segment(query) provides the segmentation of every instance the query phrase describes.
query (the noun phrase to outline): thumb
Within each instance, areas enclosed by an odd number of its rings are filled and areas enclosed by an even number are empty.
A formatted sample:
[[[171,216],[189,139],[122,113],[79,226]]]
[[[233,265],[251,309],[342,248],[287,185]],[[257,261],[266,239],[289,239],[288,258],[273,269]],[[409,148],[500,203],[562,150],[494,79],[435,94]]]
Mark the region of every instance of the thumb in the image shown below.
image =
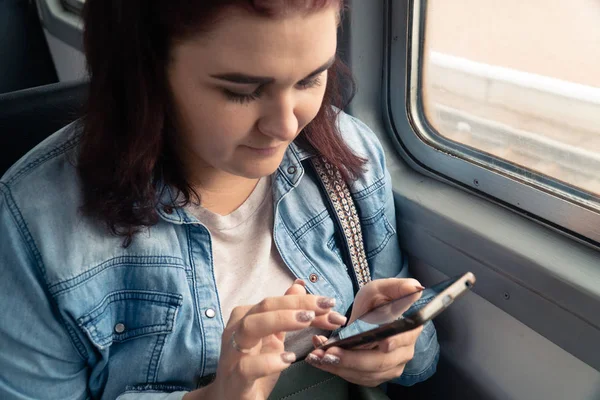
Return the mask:
[[[367,312],[383,304],[388,303],[396,299],[405,298],[409,306],[421,297],[421,293],[424,288],[416,279],[408,278],[388,278],[386,279],[380,279],[372,281],[359,290],[356,296],[350,322],[363,315]]]
[[[378,296],[386,298],[390,300],[396,299],[419,292],[425,289],[418,280],[411,278],[390,278],[388,279],[383,279],[376,281],[378,284],[376,290]]]

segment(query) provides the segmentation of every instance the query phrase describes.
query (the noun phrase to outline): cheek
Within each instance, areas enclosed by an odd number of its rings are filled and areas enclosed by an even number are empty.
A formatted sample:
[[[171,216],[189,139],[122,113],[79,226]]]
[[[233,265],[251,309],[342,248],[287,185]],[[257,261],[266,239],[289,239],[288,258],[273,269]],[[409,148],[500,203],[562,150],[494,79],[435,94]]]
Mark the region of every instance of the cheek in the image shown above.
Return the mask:
[[[296,114],[299,123],[299,127],[304,128],[308,124],[315,118],[319,111],[321,107],[323,101],[325,90],[325,84],[323,84],[323,87],[318,89],[297,108]]]
[[[198,93],[182,105],[182,109],[186,123],[186,142],[194,148],[196,152],[212,157],[231,151],[243,139],[251,120],[252,110],[232,107],[220,98],[219,94],[207,91],[203,93]]]

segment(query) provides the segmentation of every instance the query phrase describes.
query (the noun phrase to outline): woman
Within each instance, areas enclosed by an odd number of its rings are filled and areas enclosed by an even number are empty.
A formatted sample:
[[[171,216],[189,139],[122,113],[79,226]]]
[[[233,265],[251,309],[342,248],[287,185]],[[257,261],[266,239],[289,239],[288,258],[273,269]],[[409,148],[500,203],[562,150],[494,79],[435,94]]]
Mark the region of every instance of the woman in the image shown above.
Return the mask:
[[[3,307],[0,360],[2,398],[101,399],[252,399],[268,397],[283,370],[303,355],[313,366],[361,385],[374,386],[389,381],[410,385],[434,374],[439,349],[432,325],[388,339],[371,350],[313,350],[328,333],[346,323],[345,315],[354,301],[351,319],[382,303],[414,291],[419,284],[408,277],[395,236],[395,215],[390,180],[381,148],[374,134],[362,123],[341,112],[340,82],[349,77],[336,55],[336,34],[342,3],[334,0],[270,1],[88,0],[85,9],[85,47],[91,80],[86,117],[54,134],[12,167],[1,180],[0,209],[1,295]],[[357,283],[344,265],[340,233],[310,161],[319,154],[347,180],[360,218],[371,283],[362,288],[354,300]]]

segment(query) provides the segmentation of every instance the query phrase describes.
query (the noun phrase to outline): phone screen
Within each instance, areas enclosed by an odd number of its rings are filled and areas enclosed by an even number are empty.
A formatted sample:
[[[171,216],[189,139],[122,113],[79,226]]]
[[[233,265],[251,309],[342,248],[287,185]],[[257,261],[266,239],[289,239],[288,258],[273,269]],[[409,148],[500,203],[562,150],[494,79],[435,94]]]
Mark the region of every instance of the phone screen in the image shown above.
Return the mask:
[[[395,300],[380,306],[366,313],[341,330],[324,344],[323,348],[338,345],[335,343],[342,341],[347,342],[352,339],[356,339],[353,343],[360,342],[360,345],[364,345],[404,331],[409,330],[418,326],[411,317],[420,312],[420,307],[411,307],[417,300],[419,302],[421,290],[415,289],[415,291]],[[461,285],[463,289],[459,289],[457,297],[472,286],[474,282],[474,276],[470,273],[457,277],[451,278],[427,289],[427,299],[433,298],[437,300],[436,296],[453,285],[460,281],[464,281],[467,285]],[[355,347],[348,343],[348,346],[340,346],[348,348]],[[443,303],[444,308],[450,304]],[[438,313],[443,309],[441,308]]]

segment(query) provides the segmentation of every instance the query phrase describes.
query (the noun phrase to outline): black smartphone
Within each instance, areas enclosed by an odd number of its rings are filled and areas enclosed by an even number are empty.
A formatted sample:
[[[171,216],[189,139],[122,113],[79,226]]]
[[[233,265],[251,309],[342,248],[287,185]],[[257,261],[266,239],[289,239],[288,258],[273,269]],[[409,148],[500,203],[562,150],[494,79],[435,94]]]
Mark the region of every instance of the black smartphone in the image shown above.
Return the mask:
[[[350,349],[371,344],[391,336],[396,335],[417,328],[435,317],[448,307],[458,298],[472,288],[476,280],[474,274],[469,272],[464,275],[446,280],[430,288],[438,294],[421,308],[407,313],[410,307],[419,297],[417,290],[413,293],[380,306],[370,311],[357,319],[323,344],[320,349],[326,350],[331,347],[338,347],[346,349]]]

